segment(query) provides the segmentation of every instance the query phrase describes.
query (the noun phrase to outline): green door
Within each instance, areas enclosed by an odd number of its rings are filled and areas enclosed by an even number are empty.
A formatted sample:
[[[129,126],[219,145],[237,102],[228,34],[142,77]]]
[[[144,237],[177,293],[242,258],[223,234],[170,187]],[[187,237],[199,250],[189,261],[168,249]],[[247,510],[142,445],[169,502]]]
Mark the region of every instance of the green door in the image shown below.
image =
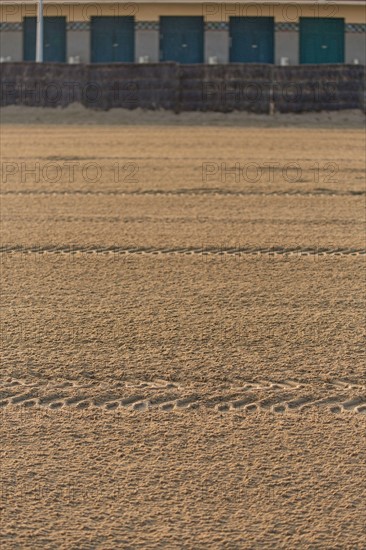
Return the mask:
[[[23,61],[35,61],[36,55],[36,17],[25,17],[23,20]]]
[[[340,18],[305,18],[300,18],[300,63],[305,64],[327,64],[344,63],[344,52],[345,30],[344,19]]]
[[[66,61],[66,17],[44,17],[44,29],[43,52],[43,58],[45,62],[58,62],[62,63]],[[37,21],[36,17],[25,17],[23,23],[23,57],[24,61],[35,61],[36,55],[36,35]]]
[[[164,16],[160,18],[160,61],[173,61],[184,64],[190,64],[203,63],[204,57],[204,21],[202,16]]]
[[[274,17],[230,17],[229,27],[230,31],[230,62],[243,63],[267,63],[272,64],[274,61]]]
[[[135,40],[134,35],[134,16],[99,16],[91,18],[91,63],[134,62],[134,44]]]

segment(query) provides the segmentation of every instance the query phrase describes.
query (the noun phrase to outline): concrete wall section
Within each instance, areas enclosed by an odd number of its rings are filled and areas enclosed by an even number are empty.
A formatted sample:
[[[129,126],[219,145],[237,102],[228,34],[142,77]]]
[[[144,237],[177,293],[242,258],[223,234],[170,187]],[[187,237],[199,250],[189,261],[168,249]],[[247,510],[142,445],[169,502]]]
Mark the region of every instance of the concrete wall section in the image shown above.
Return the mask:
[[[159,61],[159,31],[152,29],[137,29],[135,33],[135,58],[136,62],[139,62],[140,57],[144,57],[147,56],[149,62],[155,63]]]
[[[23,61],[23,36],[21,30],[15,30],[13,31],[0,31],[0,57],[5,58],[5,59],[10,57],[10,61],[14,62]]]
[[[366,33],[362,32],[361,33],[353,32],[347,32],[345,35],[345,63],[353,63],[356,58],[360,62],[358,63],[365,65],[366,63]]]
[[[80,63],[90,63],[90,54],[91,42],[90,31],[82,30],[67,30],[67,61],[69,61],[70,57],[79,57]]]
[[[204,53],[205,63],[208,63],[210,57],[217,57],[218,63],[228,63],[229,59],[229,32],[225,30],[206,30],[205,33],[204,49]]]
[[[299,63],[299,35],[297,31],[279,31],[275,33],[275,64],[280,65],[281,63],[281,58],[288,58],[290,65],[295,65]]]

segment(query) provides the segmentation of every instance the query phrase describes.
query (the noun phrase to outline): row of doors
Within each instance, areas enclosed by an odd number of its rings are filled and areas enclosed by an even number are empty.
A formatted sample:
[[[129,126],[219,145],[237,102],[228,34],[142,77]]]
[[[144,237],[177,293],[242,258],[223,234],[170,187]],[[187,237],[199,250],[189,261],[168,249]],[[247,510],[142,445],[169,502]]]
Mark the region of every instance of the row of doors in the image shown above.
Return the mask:
[[[230,39],[230,62],[247,63],[274,63],[274,19],[270,17],[231,17],[229,25]],[[181,63],[204,63],[204,17],[182,17],[166,16],[160,18],[160,61],[175,61]],[[123,62],[135,62],[135,22],[133,17],[91,17],[91,62],[96,63]],[[339,18],[300,18],[300,63],[344,63],[344,20]],[[44,61],[53,62],[66,62],[66,17],[44,17]],[[24,61],[35,61],[36,45],[36,18],[26,17],[24,21]]]

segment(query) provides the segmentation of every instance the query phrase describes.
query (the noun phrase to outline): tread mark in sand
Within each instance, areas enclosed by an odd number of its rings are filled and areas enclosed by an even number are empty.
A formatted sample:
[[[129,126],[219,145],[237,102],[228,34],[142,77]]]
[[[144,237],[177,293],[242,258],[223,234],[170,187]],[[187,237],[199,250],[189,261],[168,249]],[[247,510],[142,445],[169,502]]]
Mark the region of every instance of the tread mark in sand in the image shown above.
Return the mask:
[[[12,398],[11,401],[14,404],[22,403],[22,402],[26,401],[35,397],[37,397],[37,393],[33,391],[25,394],[22,394],[18,396]]]
[[[366,255],[366,249],[322,248],[324,249],[314,248],[295,247],[287,248],[246,248],[240,247],[234,248],[200,248],[194,247],[165,249],[167,248],[153,248],[147,249],[143,247],[134,248],[110,247],[102,247],[96,246],[89,248],[80,245],[76,245],[71,247],[65,246],[61,246],[52,249],[48,246],[37,247],[33,246],[23,247],[21,246],[5,245],[0,248],[0,254],[8,255],[17,254],[50,254],[61,253],[65,255],[83,254],[87,254],[91,253],[104,255],[117,254],[123,255],[127,254],[131,255],[138,254],[142,252],[146,255],[154,255],[158,254],[169,255],[201,255],[218,256],[224,255],[231,256],[245,256],[253,254],[267,256],[291,256],[295,255],[300,256],[330,256],[334,257],[343,256],[362,256]]]
[[[89,396],[84,394],[85,395],[77,396],[73,396],[65,400],[65,404],[70,406],[73,405],[78,405],[89,398]]]
[[[196,189],[158,190],[135,190],[127,191],[113,190],[107,191],[95,190],[61,190],[57,191],[39,190],[28,191],[22,190],[10,190],[1,192],[0,196],[49,196],[53,197],[58,196],[120,196],[124,197],[133,196],[145,196],[159,197],[164,196],[179,197],[183,196],[206,197],[240,197],[257,196],[310,197],[314,197],[325,196],[329,197],[344,196],[352,196],[356,197],[365,195],[365,190],[345,191],[339,191],[328,189],[316,190],[316,189],[308,191],[304,190],[286,191],[282,190],[274,191],[239,191],[223,189],[206,189],[200,190]]]
[[[64,398],[67,397],[67,394],[61,392],[59,393],[51,394],[46,396],[40,397],[38,400],[39,404],[41,405],[45,405],[50,404],[54,401],[59,401],[59,400]]]
[[[303,413],[309,410],[326,410],[339,414],[366,413],[366,404],[365,385],[346,380],[299,382],[292,380],[262,380],[258,382],[247,382],[237,388],[217,388],[216,393],[212,393],[203,387],[201,392],[185,395],[182,387],[177,384],[162,381],[148,382],[109,383],[105,381],[97,383],[83,383],[57,381],[52,383],[48,380],[34,384],[7,380],[0,384],[0,408],[5,410],[13,406],[21,406],[26,409],[38,407],[56,410],[71,407],[78,409],[85,409],[89,407],[103,408],[110,411],[123,408],[127,411],[144,411],[153,409],[163,411],[193,410],[198,408],[220,412],[240,412],[269,411],[275,413]],[[143,389],[141,393],[130,395],[123,395],[126,390],[136,387]],[[84,392],[72,395],[79,388],[88,388],[89,392]],[[313,393],[302,393],[307,389],[313,388]],[[16,386],[21,392],[8,391]]]

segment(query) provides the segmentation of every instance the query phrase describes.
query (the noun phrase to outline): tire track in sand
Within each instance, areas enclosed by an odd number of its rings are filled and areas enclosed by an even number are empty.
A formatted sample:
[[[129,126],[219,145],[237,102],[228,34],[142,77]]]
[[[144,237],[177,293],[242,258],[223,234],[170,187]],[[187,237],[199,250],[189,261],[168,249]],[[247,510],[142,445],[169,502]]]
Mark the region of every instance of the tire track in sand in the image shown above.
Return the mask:
[[[80,254],[85,255],[89,254],[110,255],[182,255],[205,256],[232,256],[237,257],[254,255],[259,256],[366,256],[366,248],[312,247],[282,247],[278,246],[266,247],[226,247],[222,246],[202,247],[194,247],[190,246],[182,247],[167,247],[119,246],[79,245],[75,244],[73,245],[44,245],[40,246],[4,245],[0,247],[0,255],[5,256],[15,254],[74,255]]]
[[[278,381],[268,380],[247,383],[239,387],[213,389],[200,385],[185,387],[173,382],[160,380],[151,382],[146,381],[106,383],[96,382],[86,383],[66,381],[29,383],[23,380],[9,379],[0,383],[0,408],[4,411],[10,408],[22,407],[27,410],[34,408],[53,410],[87,409],[122,410],[130,413],[155,410],[169,412],[204,409],[219,413],[237,412],[242,413],[266,412],[273,413],[304,413],[315,409],[336,413],[366,414],[366,386],[345,380],[321,381],[311,383],[291,380]]]
[[[0,196],[49,196],[53,197],[62,196],[120,196],[124,197],[133,196],[150,196],[179,197],[183,196],[192,197],[213,197],[221,196],[230,197],[271,196],[292,197],[316,197],[323,196],[327,197],[348,196],[366,196],[365,190],[343,191],[338,191],[330,189],[299,190],[257,191],[242,191],[222,189],[198,189],[156,190],[152,189],[148,190],[132,190],[128,191],[116,190],[49,190],[13,190],[1,191]]]

